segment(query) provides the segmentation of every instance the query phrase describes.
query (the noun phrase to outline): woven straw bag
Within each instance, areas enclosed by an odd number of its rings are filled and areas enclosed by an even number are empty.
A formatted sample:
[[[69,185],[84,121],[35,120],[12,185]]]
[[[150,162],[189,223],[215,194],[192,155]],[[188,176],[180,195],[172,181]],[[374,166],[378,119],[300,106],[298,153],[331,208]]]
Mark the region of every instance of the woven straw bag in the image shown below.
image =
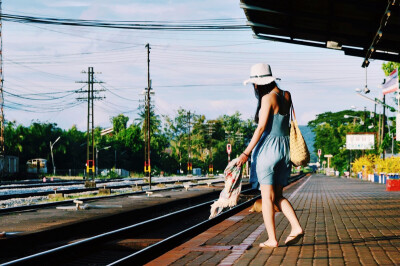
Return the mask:
[[[309,163],[310,159],[310,154],[304,139],[302,135],[298,126],[294,110],[293,103],[291,107],[292,111],[291,121],[290,134],[290,154],[291,162],[296,166],[305,166]]]

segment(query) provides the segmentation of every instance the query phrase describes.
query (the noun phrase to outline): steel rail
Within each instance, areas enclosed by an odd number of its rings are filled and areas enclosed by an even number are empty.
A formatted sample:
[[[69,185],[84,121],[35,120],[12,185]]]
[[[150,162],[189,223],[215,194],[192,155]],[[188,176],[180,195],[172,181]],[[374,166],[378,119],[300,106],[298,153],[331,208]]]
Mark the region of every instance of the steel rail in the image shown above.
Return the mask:
[[[85,181],[83,180],[72,180],[68,181],[54,180],[56,181],[39,182],[31,184],[20,184],[22,185],[14,184],[1,184],[0,182],[0,190],[11,189],[15,189],[34,188],[48,186],[59,186],[80,185],[84,185]],[[96,180],[96,184],[100,184],[127,181],[137,181],[144,180],[141,178],[133,178],[129,179],[123,179],[101,180]]]
[[[38,196],[46,196],[55,192],[52,189],[50,190],[38,192],[32,192],[16,194],[12,194],[0,195],[0,200],[6,200],[16,198],[24,198]],[[98,187],[94,188],[89,188],[67,189],[63,189],[57,190],[57,193],[69,194],[85,192],[96,191],[102,187]],[[208,180],[213,180],[209,178],[199,178],[197,179],[192,179],[176,181],[170,181],[152,182],[152,187],[153,185],[162,184],[170,184],[178,182],[189,182],[193,180],[199,181]],[[109,186],[105,188],[114,189],[128,188],[135,185],[137,185],[136,184],[132,184],[128,185],[110,186]],[[144,183],[142,184],[138,184],[139,185],[144,186],[149,185],[148,183]]]
[[[31,205],[26,205],[14,207],[4,208],[0,209],[0,214],[11,213],[44,208],[64,205],[73,204],[74,199],[70,200],[65,200],[61,201],[44,203]],[[79,198],[80,201],[86,202],[94,200],[111,198],[116,197],[120,197],[127,196],[144,194],[148,191],[155,192],[159,192],[171,190],[176,189],[184,189],[184,186],[180,185],[177,185],[172,187],[147,190],[137,191],[124,193],[120,194],[103,196],[99,196],[84,198]],[[221,180],[222,181],[215,181],[210,184],[215,184],[225,182]],[[199,183],[197,184],[192,184],[192,186],[204,185],[207,183]],[[51,193],[47,193],[47,195]]]

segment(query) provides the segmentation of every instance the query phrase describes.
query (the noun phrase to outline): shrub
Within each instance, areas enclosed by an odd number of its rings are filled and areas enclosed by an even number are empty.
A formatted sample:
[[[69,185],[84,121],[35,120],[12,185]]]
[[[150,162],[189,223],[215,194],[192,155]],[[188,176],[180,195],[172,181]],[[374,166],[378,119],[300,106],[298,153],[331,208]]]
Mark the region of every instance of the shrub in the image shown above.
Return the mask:
[[[400,173],[400,157],[393,157],[389,158],[384,159],[386,160],[380,159],[378,159],[376,163],[376,170],[379,174],[380,172],[391,173]]]
[[[366,155],[368,156],[363,156],[355,160],[353,164],[352,168],[354,172],[359,172],[363,171],[363,165],[364,167],[364,172],[368,174],[373,174],[374,172],[381,173],[379,172],[390,173],[400,173],[400,157],[394,157],[383,159],[379,158],[375,155]]]
[[[373,174],[375,170],[375,162],[377,159],[378,158],[374,155],[367,155],[357,158],[352,164],[352,168],[353,172],[359,172],[363,171],[368,174]],[[364,170],[363,168],[364,166]]]

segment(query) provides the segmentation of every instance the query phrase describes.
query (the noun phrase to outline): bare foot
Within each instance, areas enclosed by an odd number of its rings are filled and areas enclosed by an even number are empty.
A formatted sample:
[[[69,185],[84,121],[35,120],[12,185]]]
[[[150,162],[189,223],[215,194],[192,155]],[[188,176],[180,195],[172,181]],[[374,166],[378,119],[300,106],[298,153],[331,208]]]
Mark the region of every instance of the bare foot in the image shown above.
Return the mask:
[[[259,244],[260,247],[268,247],[273,248],[278,247],[278,242],[275,240],[269,240],[271,239],[268,240],[264,242]]]
[[[299,228],[293,229],[291,231],[289,235],[292,236],[298,235],[300,234],[304,234],[304,232],[302,228],[300,226]]]
[[[300,228],[301,229],[293,230],[291,232],[285,241],[285,244],[288,245],[292,245],[297,243],[304,235],[304,231]]]

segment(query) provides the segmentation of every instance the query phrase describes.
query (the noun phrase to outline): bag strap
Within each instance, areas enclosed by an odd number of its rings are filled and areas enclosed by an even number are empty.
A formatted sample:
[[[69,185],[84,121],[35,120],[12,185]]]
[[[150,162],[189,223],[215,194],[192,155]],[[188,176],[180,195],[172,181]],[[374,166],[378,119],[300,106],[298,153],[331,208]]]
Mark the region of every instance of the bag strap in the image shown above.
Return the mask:
[[[296,119],[296,117],[293,104],[293,102],[292,100],[291,107],[291,121],[293,121],[293,117],[295,121]]]

